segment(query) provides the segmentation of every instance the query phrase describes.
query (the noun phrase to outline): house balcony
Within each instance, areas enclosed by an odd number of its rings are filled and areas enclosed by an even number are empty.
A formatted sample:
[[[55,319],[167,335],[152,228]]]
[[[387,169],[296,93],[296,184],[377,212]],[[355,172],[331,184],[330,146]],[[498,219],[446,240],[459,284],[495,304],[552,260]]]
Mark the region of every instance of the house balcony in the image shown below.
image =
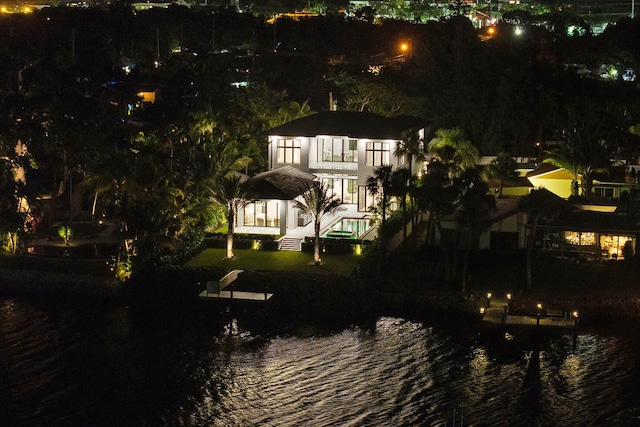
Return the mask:
[[[315,161],[311,160],[309,163],[309,168],[312,170],[329,170],[352,171],[358,171],[358,162],[351,162],[329,161]]]

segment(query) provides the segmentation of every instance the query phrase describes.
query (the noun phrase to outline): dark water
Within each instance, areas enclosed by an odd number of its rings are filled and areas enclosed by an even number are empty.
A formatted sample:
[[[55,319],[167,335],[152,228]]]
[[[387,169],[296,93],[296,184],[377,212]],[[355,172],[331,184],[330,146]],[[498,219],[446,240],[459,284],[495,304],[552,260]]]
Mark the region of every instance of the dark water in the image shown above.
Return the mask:
[[[142,313],[126,307],[58,307],[9,299],[0,301],[0,426],[62,425],[69,426],[205,425],[210,426],[433,426],[455,425],[562,426],[631,426],[640,424],[640,331],[627,326],[623,333],[584,333],[546,336],[537,341],[519,339],[489,341],[475,332],[458,332],[427,324],[388,317],[366,320],[359,325],[328,329],[305,323],[284,325],[245,314],[192,311],[185,313]]]

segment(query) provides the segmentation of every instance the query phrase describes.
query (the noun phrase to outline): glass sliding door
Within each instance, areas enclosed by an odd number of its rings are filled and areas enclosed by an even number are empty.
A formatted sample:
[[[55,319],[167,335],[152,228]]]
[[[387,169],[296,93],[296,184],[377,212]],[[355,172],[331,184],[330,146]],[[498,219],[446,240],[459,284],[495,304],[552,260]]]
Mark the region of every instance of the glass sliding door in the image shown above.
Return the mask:
[[[279,202],[275,201],[254,201],[256,202],[247,203],[244,207],[244,226],[269,227],[280,227],[279,206]]]

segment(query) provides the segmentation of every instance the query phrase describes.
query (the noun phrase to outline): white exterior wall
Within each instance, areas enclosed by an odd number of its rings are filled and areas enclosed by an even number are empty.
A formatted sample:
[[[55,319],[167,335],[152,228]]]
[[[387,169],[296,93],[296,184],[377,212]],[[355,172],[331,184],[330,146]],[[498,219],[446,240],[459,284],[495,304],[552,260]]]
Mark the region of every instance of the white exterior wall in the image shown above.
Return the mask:
[[[270,135],[268,141],[268,166],[270,170],[277,169],[284,166],[292,166],[302,171],[314,174],[320,178],[355,179],[358,187],[365,186],[368,178],[372,176],[376,166],[366,165],[366,148],[368,142],[388,143],[389,147],[389,164],[394,169],[401,167],[408,167],[405,155],[398,159],[394,154],[400,141],[391,139],[352,138],[342,135],[318,135],[314,137],[299,137]],[[318,155],[318,142],[323,139],[341,139],[347,141],[357,139],[357,152],[358,162],[323,162]],[[278,143],[279,139],[290,139],[300,141],[300,163],[277,163]],[[286,215],[287,229],[297,227],[297,213],[291,212]],[[417,174],[423,172],[423,164],[413,158],[412,173]],[[424,129],[420,129],[419,137],[424,139]]]

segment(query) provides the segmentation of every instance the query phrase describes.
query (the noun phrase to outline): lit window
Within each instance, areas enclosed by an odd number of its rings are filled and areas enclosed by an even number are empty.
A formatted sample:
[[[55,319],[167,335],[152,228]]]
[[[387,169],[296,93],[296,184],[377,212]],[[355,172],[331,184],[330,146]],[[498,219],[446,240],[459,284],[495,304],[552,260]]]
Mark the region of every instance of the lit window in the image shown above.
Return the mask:
[[[244,226],[271,227],[280,227],[279,206],[278,202],[273,202],[257,201],[255,202],[247,203],[244,207]]]
[[[366,166],[375,166],[390,165],[390,152],[389,143],[375,142],[367,142],[366,147]]]
[[[336,138],[333,139],[322,139],[318,145],[319,150],[321,150],[321,157],[323,162],[358,162],[357,153],[357,140],[347,140]]]
[[[277,143],[277,163],[287,163],[300,164],[300,158],[301,144],[299,140],[286,139],[279,139]]]

